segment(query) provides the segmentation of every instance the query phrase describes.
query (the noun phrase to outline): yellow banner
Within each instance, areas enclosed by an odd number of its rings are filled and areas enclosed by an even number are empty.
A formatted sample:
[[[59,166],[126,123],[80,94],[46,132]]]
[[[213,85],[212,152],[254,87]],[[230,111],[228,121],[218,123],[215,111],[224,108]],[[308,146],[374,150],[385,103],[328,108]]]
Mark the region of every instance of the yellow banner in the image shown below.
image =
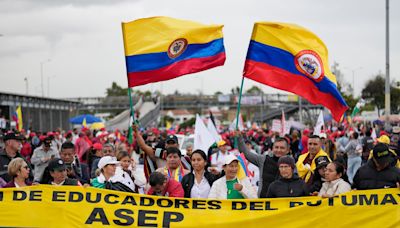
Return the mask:
[[[400,189],[388,189],[361,191],[355,191],[329,199],[324,199],[317,197],[245,200],[216,200],[171,198],[134,194],[90,188],[76,187],[35,186],[21,189],[0,189],[0,227],[116,227],[120,226],[167,227],[268,227],[322,227],[326,228],[331,227],[400,227]]]

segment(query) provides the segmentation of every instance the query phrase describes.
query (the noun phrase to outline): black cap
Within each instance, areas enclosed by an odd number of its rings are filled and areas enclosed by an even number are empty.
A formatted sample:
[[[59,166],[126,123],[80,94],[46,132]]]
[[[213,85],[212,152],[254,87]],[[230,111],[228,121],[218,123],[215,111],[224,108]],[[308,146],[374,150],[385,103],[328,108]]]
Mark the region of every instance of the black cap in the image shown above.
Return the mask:
[[[373,149],[373,156],[376,160],[378,163],[383,164],[389,162],[390,162],[391,158],[389,148],[387,144],[382,143],[377,143]]]
[[[23,140],[23,136],[19,134],[17,134],[13,132],[11,132],[7,133],[5,136],[4,134],[3,141],[12,140],[10,139],[19,140]]]
[[[178,144],[178,140],[177,136],[173,135],[168,135],[166,139],[166,143],[170,142],[171,141],[172,141],[177,144]]]
[[[329,163],[329,161],[328,157],[324,156],[321,156],[315,159],[316,169],[318,169],[322,167],[326,167]]]
[[[50,172],[58,171],[61,171],[66,170],[66,166],[63,160],[59,158],[54,158],[56,159],[53,159],[49,162],[48,169]]]

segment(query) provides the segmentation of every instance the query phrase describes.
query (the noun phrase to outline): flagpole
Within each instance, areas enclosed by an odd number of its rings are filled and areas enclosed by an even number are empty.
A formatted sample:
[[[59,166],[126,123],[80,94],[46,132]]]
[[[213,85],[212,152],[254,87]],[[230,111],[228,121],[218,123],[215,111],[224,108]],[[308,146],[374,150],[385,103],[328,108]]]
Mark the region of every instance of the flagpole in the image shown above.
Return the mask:
[[[244,83],[244,78],[242,75],[241,88],[240,86],[239,97],[237,110],[236,119],[236,130],[238,130],[239,118],[240,111],[241,105],[242,92]],[[238,139],[236,136],[234,139],[234,148],[238,148]]]
[[[132,126],[133,122],[131,122],[131,120],[133,121],[135,117],[134,116],[133,102],[132,100],[131,89],[129,86],[129,82],[128,85],[128,93],[130,105],[130,113],[128,131],[128,139],[129,143],[133,144],[133,137]],[[123,39],[124,48],[124,52],[126,55],[126,50],[127,50],[126,46],[125,31],[124,27],[124,23],[121,23]],[[126,71],[127,76],[128,74],[128,67],[127,62],[125,59]]]
[[[238,130],[239,118],[240,111],[241,105],[242,92],[244,83],[244,77],[242,77],[241,85],[239,95],[238,105],[237,109],[236,120],[236,130]]]

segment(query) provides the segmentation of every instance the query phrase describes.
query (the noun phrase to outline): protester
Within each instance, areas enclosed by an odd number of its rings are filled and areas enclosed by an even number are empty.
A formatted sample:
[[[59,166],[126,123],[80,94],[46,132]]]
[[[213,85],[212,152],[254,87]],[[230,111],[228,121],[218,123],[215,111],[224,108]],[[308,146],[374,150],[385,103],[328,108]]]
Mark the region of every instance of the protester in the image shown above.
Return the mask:
[[[225,157],[229,154],[227,148],[226,141],[222,140],[220,140],[217,144],[218,148],[218,152],[215,153],[211,155],[211,171],[215,174],[217,174],[221,172],[222,171],[225,159]]]
[[[321,188],[324,182],[326,181],[325,177],[326,169],[327,165],[330,163],[329,158],[325,156],[321,156],[321,157],[316,158],[315,162],[316,164],[316,170],[314,174],[312,183],[309,187],[309,192],[313,194],[311,195],[317,195]]]
[[[336,161],[329,163],[327,167],[326,166],[325,177],[326,182],[323,183],[318,195],[324,197],[324,198],[331,197],[332,197],[339,194],[345,193],[351,190],[351,185],[342,178],[345,176],[345,170],[344,166],[340,163]]]
[[[390,165],[393,158],[389,149],[388,145],[384,143],[379,143],[373,147],[373,154],[372,159],[368,160],[366,164],[359,168],[354,177],[352,188],[359,190],[374,189],[385,188],[394,188],[400,184],[400,169]]]
[[[90,174],[91,178],[97,177],[96,176],[95,171],[97,170],[98,164],[100,160],[104,155],[105,157],[102,144],[98,143],[94,143],[93,146],[92,150],[90,151],[88,161],[89,167],[91,171]]]
[[[218,177],[212,174],[206,169],[207,165],[207,157],[204,151],[200,150],[195,150],[191,155],[191,164],[193,168],[193,171],[184,176],[181,182],[182,186],[184,190],[184,198],[207,198],[209,194],[212,185],[217,178]]]
[[[34,166],[35,166],[34,171],[34,180],[35,182],[39,182],[42,180],[43,174],[50,161],[51,160],[55,158],[59,158],[59,152],[52,147],[51,144],[51,139],[50,137],[46,137],[43,141],[41,146],[35,149],[32,156],[31,161]]]
[[[28,165],[25,161],[24,159],[17,157],[19,158],[15,158],[9,163],[8,168],[8,175],[13,178],[12,179],[12,180],[2,187],[7,188],[15,187],[18,188],[28,186],[32,184],[29,180],[29,177],[30,169]]]
[[[139,173],[136,169],[135,162],[129,155],[126,151],[122,151],[118,153],[117,157],[117,161],[119,161],[121,165],[116,167],[115,175],[111,178],[111,182],[119,182],[125,185],[130,188],[133,192],[139,193],[139,188],[144,188],[146,184],[146,180],[143,174]]]
[[[158,172],[154,172],[150,175],[149,179],[149,183],[151,187],[147,193],[149,195],[165,196],[172,197],[184,197],[184,191],[180,183],[179,182],[174,180],[175,179],[168,178],[162,173]]]
[[[362,147],[360,143],[358,141],[358,136],[359,136],[357,132],[353,132],[350,136],[350,140],[344,149],[344,153],[347,154],[347,175],[349,179],[350,183],[353,183],[353,178],[356,172],[360,167],[362,162],[362,157],[361,159],[362,153]]]
[[[76,154],[75,153],[74,145],[70,142],[64,142],[61,146],[60,154],[60,158],[62,159],[66,166],[67,174],[68,178],[78,179],[81,184],[90,183],[89,167],[85,164],[80,162]]]
[[[91,185],[96,188],[106,188],[106,182],[110,182],[110,180],[115,174],[116,169],[116,165],[120,163],[114,158],[110,156],[104,156],[99,160],[98,164],[98,168],[100,171],[99,175],[91,180]]]
[[[296,164],[297,170],[300,178],[301,178],[309,185],[313,184],[312,183],[314,172],[316,168],[316,164],[315,162],[316,158],[321,157],[319,156],[324,156],[328,157],[328,154],[327,154],[322,150],[321,145],[321,141],[319,137],[320,136],[313,135],[308,138],[308,152],[305,153],[300,156]]]
[[[134,123],[132,126],[134,133],[136,137],[137,143],[141,149],[145,152],[144,160],[145,166],[149,168],[144,170],[147,178],[149,176],[149,172],[153,172],[157,169],[165,168],[167,164],[167,148],[179,148],[178,138],[174,135],[168,135],[165,141],[165,145],[163,142],[158,144],[155,148],[153,148],[145,143],[145,141],[142,136],[137,129],[139,127]],[[182,174],[184,175],[189,172],[188,169],[191,168],[186,166],[181,168],[181,164],[186,164],[184,157],[179,157],[180,163],[179,161],[179,168],[182,170],[187,170]],[[177,161],[174,160],[174,163],[178,163]],[[172,167],[168,167],[169,169],[173,169]],[[170,170],[173,171],[175,174],[175,170]],[[177,156],[172,156],[175,158]]]
[[[82,184],[76,179],[68,178],[67,173],[67,169],[63,160],[59,158],[55,158],[50,161],[48,165],[48,169],[52,178],[52,179],[49,184],[59,186],[63,185],[66,186],[79,186]]]
[[[270,184],[266,197],[269,198],[295,197],[308,196],[309,192],[306,185],[304,181],[297,176],[294,172],[295,168],[295,162],[293,158],[289,156],[283,156],[279,158],[278,162],[280,178]],[[309,149],[311,149],[310,144],[309,145]]]
[[[168,147],[166,151],[166,159],[167,163],[165,167],[161,168],[159,168],[155,171],[162,173],[168,177],[180,182],[184,176],[190,172],[190,171],[184,168],[181,163],[181,156],[182,158],[181,152],[178,148],[174,147]]]
[[[13,132],[10,132],[5,135],[4,135],[3,139],[5,146],[3,150],[0,149],[0,176],[5,182],[9,182],[12,181],[12,177],[8,175],[8,166],[12,159],[19,157],[22,158],[22,155],[18,152],[21,148],[21,144],[22,136]],[[30,164],[25,159],[25,161],[28,165],[31,171],[30,173],[30,177],[31,181],[33,179],[32,170]]]
[[[269,185],[279,177],[278,161],[280,157],[287,155],[289,152],[289,147],[288,143],[285,139],[281,138],[276,138],[272,148],[272,154],[263,155],[252,153],[245,147],[243,137],[239,137],[238,141],[239,143],[239,151],[244,153],[247,160],[259,168],[259,172],[260,176],[259,180],[258,197],[265,198],[268,190]]]
[[[215,199],[236,199],[257,198],[257,194],[255,190],[247,177],[239,180],[237,176],[239,168],[239,162],[237,157],[232,154],[228,154],[225,158],[223,165],[223,170],[224,168],[225,175],[214,182],[210,190],[208,198]]]

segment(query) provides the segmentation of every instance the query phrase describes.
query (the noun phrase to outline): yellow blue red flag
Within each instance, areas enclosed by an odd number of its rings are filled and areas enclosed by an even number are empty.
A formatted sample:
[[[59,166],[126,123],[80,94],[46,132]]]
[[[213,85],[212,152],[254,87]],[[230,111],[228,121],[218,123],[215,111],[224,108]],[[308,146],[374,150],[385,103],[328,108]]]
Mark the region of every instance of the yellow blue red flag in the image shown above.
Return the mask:
[[[297,94],[303,97],[313,104],[320,104],[328,108],[331,112],[334,119],[339,122],[344,113],[349,108],[337,88],[335,76],[330,72],[328,61],[328,50],[322,41],[314,34],[310,31],[304,28],[294,24],[263,22],[254,23],[253,31],[246,59],[243,76],[256,81],[270,86]]]
[[[13,114],[12,117],[13,121],[17,122],[16,123],[16,128],[19,132],[20,131],[24,128],[23,127],[22,110],[21,105],[19,105],[16,110]]]
[[[223,41],[222,25],[205,25],[195,22],[167,17],[152,17],[150,18],[145,18],[122,24],[127,72],[128,76],[128,86],[132,87],[160,81],[172,79],[183,75],[197,72],[223,65],[225,61],[225,51]]]

